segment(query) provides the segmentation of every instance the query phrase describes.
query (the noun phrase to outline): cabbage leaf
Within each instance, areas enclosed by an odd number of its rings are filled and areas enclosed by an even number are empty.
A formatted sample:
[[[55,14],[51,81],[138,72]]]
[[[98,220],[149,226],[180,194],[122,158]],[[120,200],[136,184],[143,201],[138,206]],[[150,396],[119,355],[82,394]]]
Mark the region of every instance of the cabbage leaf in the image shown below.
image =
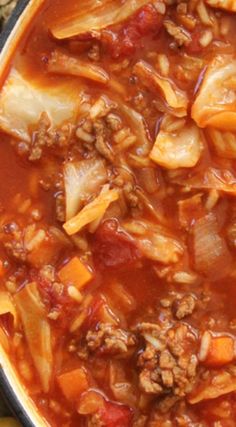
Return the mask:
[[[47,113],[52,125],[56,127],[60,126],[67,121],[73,122],[76,118],[76,114],[79,106],[80,99],[78,86],[76,86],[75,81],[59,81],[53,85],[50,83],[50,91],[45,83],[35,82],[27,80],[18,70],[12,69],[0,93],[0,127],[6,132],[18,138],[26,141],[30,141],[30,129],[37,124],[43,112]]]
[[[99,159],[93,159],[89,160],[84,160],[76,162],[69,162],[65,164],[64,169],[65,195],[66,193],[66,219],[68,220],[78,213],[84,201],[93,195],[97,193],[102,185],[106,183],[107,177],[107,173],[104,162]]]
[[[192,124],[184,126],[182,129],[173,132],[169,132],[161,129],[158,134],[150,155],[151,160],[160,165],[168,169],[194,167],[200,159],[202,148],[201,135],[196,125]]]
[[[103,188],[100,193],[93,201],[89,203],[75,216],[66,222],[63,226],[68,235],[72,235],[80,231],[84,226],[102,218],[110,204],[115,201],[119,198],[119,194],[118,190],[114,189],[107,189]]]
[[[68,5],[67,10],[65,10],[63,15],[52,24],[50,29],[54,37],[58,39],[63,39],[72,37],[91,32],[98,31],[111,25],[117,24],[127,19],[139,9],[150,2],[150,0],[128,0],[124,1],[120,0],[80,0],[79,2],[75,2],[71,7]]]
[[[41,300],[36,283],[33,282],[28,284],[17,293],[15,294],[14,299],[21,318],[24,332],[29,349],[31,355],[36,369],[38,373],[44,393],[49,391],[51,376],[52,376],[53,362],[52,346],[51,329],[49,323],[47,320],[45,307]]]
[[[198,93],[192,108],[191,114],[198,126],[203,128],[210,126],[223,130],[236,131],[236,59],[230,55],[217,55],[210,64],[205,74]]]

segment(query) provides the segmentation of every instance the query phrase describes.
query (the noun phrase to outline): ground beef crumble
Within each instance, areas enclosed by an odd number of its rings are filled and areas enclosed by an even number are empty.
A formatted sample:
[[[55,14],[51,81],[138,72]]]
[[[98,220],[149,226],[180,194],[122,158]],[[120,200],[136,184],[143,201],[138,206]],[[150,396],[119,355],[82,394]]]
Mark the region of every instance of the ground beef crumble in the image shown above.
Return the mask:
[[[169,324],[162,327],[156,324],[148,323],[142,323],[137,326],[137,331],[145,339],[145,349],[139,354],[138,361],[138,365],[140,369],[139,380],[141,389],[145,392],[151,394],[164,395],[168,393],[178,396],[184,396],[191,391],[196,375],[196,370],[198,362],[197,357],[196,336],[186,324],[179,322],[174,325]]]
[[[87,334],[86,338],[88,349],[92,352],[97,352],[101,354],[116,355],[123,355],[127,354],[130,350],[134,350],[137,342],[135,335],[122,329],[116,327],[110,324],[104,323],[100,323],[95,331],[90,330]]]
[[[37,161],[41,159],[43,152],[44,147],[52,147],[56,146],[62,148],[68,145],[71,137],[71,127],[66,125],[65,125],[60,129],[53,128],[51,125],[51,122],[47,114],[45,112],[41,114],[36,131],[33,132],[31,144],[29,148],[29,155],[28,159],[31,161]]]

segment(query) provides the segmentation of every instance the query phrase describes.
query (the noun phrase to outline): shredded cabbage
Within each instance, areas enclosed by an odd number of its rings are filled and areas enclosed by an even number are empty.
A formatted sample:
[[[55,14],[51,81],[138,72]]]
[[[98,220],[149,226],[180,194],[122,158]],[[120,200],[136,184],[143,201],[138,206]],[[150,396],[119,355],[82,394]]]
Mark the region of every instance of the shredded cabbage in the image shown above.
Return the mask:
[[[100,83],[106,83],[109,81],[109,77],[105,70],[99,66],[88,62],[82,61],[82,60],[69,55],[63,53],[59,51],[54,51],[51,56],[48,63],[48,71],[52,73],[65,74],[73,75],[74,76],[86,78],[90,80],[93,80]]]
[[[102,160],[94,159],[89,160],[85,160],[77,162],[69,162],[65,164],[64,169],[64,176],[66,199],[66,220],[68,220],[78,213],[79,210],[82,206],[84,200],[88,200],[90,196],[97,193],[102,185],[106,183],[107,177],[107,173],[104,162]]]
[[[196,270],[206,276],[216,280],[226,276],[229,270],[231,263],[231,257],[224,238],[219,233],[219,228],[216,216],[212,213],[209,214],[197,220],[193,227],[193,241],[194,263]]]
[[[140,78],[140,80],[147,88],[152,89],[152,88],[160,93],[171,110],[173,114],[179,117],[187,116],[187,111],[188,101],[186,93],[178,88],[172,81],[158,74],[156,70],[152,66],[146,62],[140,59],[135,65],[133,70],[136,75]]]
[[[62,16],[51,26],[51,29],[53,36],[59,39],[63,39],[77,36],[81,34],[88,33],[100,30],[111,25],[114,25],[127,19],[139,9],[150,2],[150,0],[128,0],[124,1],[118,0],[105,0],[101,1],[97,0],[80,0],[79,2],[75,2],[71,8],[69,5]]]
[[[0,93],[0,128],[12,135],[18,138],[26,141],[30,141],[29,127],[37,124],[43,111],[47,114],[53,127],[61,126],[66,121],[74,122],[75,121],[80,99],[78,95],[78,86],[75,85],[75,82],[61,81],[54,85],[50,84],[50,91],[46,85],[30,81],[25,79],[16,69],[12,69]]]
[[[137,136],[137,141],[136,148],[137,154],[143,156],[147,155],[150,151],[151,147],[152,144],[148,134],[147,127],[145,122],[143,116],[133,109],[123,103],[120,103],[119,105],[121,112],[125,115],[132,126],[132,128],[136,134]]]
[[[46,311],[39,294],[36,283],[32,282],[15,294],[14,299],[22,321],[24,332],[33,361],[40,378],[42,387],[44,392],[48,392],[49,390],[53,366],[52,342],[51,337],[51,329],[46,317]]]
[[[109,205],[113,202],[119,198],[119,192],[115,189],[108,189],[104,191],[102,190],[98,196],[94,200],[88,204],[75,216],[66,222],[63,226],[68,235],[72,235],[78,232],[86,225],[92,222],[101,218],[105,213]]]

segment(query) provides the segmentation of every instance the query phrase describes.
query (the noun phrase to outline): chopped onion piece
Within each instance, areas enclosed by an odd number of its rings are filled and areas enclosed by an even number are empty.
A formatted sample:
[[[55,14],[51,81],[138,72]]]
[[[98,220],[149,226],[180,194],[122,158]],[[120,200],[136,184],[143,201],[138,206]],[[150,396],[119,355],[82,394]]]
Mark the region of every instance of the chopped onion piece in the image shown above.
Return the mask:
[[[97,193],[102,185],[106,183],[107,177],[107,173],[104,162],[102,160],[94,159],[89,160],[84,160],[77,162],[69,162],[65,164],[64,169],[64,176],[66,199],[66,220],[68,220],[78,213],[79,210],[82,206],[84,201],[89,199],[93,195]]]
[[[194,167],[200,159],[202,148],[201,136],[197,126],[193,125],[188,125],[181,129],[176,131],[170,132],[164,130],[160,130],[158,134],[154,145],[150,154],[150,158],[156,163],[168,169],[174,169],[184,167]]]
[[[158,74],[156,70],[152,66],[146,62],[140,59],[135,65],[133,70],[135,74],[139,77],[140,81],[150,90],[154,89],[154,90],[159,92],[163,97],[173,114],[179,117],[183,117],[187,115],[187,111],[188,101],[186,93],[178,88],[174,83],[174,82]]]
[[[82,60],[69,55],[63,53],[59,51],[54,51],[51,56],[48,62],[48,71],[51,73],[55,73],[64,75],[65,74],[81,77],[101,83],[106,83],[109,81],[109,77],[105,70],[99,66],[88,62],[82,61]]]
[[[222,130],[235,131],[236,127],[236,59],[229,55],[217,55],[210,64],[206,72],[194,103],[192,107],[192,117],[199,127],[203,127],[212,126]]]
[[[28,345],[35,367],[38,372],[41,382],[43,390],[45,393],[49,391],[51,377],[52,373],[53,363],[51,332],[50,326],[46,318],[46,311],[39,294],[36,283],[35,282],[28,284],[17,293],[15,294],[14,299],[22,321],[24,331]]]
[[[0,93],[0,127],[6,132],[18,138],[26,141],[30,141],[30,133],[29,128],[37,124],[43,112],[45,112],[49,118],[51,125],[57,127],[63,125],[63,123],[69,121],[73,123],[75,121],[80,101],[78,94],[79,89],[75,82],[61,81],[54,84],[50,83],[50,91],[47,85],[39,82],[35,82],[27,80],[14,68],[10,73]]]
[[[68,235],[72,235],[78,232],[86,225],[98,219],[104,215],[109,205],[113,202],[119,198],[119,192],[114,189],[109,189],[105,191],[102,191],[93,201],[88,204],[75,216],[66,222],[63,226]]]
[[[193,227],[193,241],[194,259],[195,269],[209,278],[217,280],[227,275],[231,262],[231,257],[224,238],[219,233],[219,228],[216,216],[212,213],[209,214],[197,220]]]
[[[59,39],[63,39],[72,37],[87,33],[93,33],[95,30],[98,31],[108,26],[117,24],[127,19],[143,6],[151,2],[148,0],[127,0],[123,2],[120,0],[105,0],[101,1],[87,0],[80,0],[80,2],[75,2],[72,6],[68,5],[63,15],[59,19],[55,19],[55,23],[51,25],[51,29],[53,36]]]

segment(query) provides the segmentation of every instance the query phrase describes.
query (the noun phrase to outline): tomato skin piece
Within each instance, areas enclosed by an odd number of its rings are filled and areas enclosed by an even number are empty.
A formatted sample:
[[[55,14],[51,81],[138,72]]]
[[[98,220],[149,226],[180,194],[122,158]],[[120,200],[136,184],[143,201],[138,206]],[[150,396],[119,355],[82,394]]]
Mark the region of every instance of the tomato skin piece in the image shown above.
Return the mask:
[[[136,245],[134,240],[127,234],[119,228],[119,224],[117,220],[111,219],[103,222],[97,230],[93,244],[93,250],[95,262],[101,268],[107,267],[112,268],[120,268],[132,264],[141,257],[141,255]]]
[[[133,424],[131,424],[133,416],[132,410],[128,407],[127,406],[107,401],[106,400],[104,407],[99,410],[99,414],[101,419],[104,424],[104,427],[128,427]]]

